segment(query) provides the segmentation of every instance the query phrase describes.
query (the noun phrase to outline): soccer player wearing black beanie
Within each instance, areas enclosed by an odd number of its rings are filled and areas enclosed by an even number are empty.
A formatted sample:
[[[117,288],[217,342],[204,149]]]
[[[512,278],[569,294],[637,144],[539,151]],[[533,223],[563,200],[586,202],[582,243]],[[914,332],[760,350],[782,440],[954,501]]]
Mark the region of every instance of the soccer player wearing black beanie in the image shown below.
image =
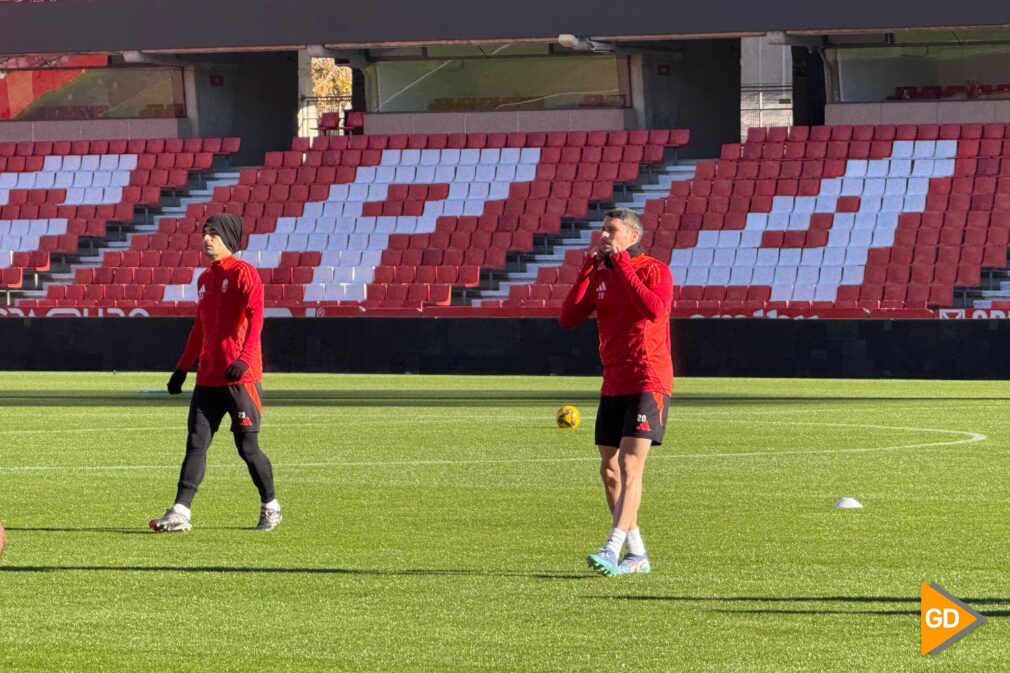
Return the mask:
[[[168,383],[168,392],[174,396],[180,393],[188,372],[196,366],[197,378],[189,410],[187,443],[174,505],[161,517],[148,523],[157,532],[185,532],[192,528],[190,506],[205,473],[207,450],[225,414],[230,415],[235,444],[259,492],[261,503],[257,530],[272,530],[282,520],[281,510],[275,496],[271,462],[257,444],[262,413],[261,396],[262,367],[261,340],[264,310],[264,291],[258,273],[252,265],[234,256],[242,245],[242,219],[232,214],[219,214],[208,218],[203,228],[203,253],[212,264],[199,275],[197,315],[182,356]]]

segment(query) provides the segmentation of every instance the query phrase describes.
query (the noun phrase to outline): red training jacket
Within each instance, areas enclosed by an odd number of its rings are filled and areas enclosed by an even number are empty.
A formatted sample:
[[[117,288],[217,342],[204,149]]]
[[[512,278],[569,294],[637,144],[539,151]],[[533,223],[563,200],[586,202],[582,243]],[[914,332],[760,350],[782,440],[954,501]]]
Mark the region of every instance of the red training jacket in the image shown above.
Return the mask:
[[[610,255],[610,266],[591,256],[587,257],[578,277],[562,304],[559,320],[564,329],[574,328],[596,311],[599,334],[599,352],[604,371],[601,394],[609,396],[652,392],[672,395],[673,381],[670,332],[670,311],[673,295],[673,281],[669,266],[645,254],[630,255],[626,250]]]
[[[197,366],[197,386],[222,386],[260,382],[262,378],[261,337],[264,313],[264,289],[257,270],[250,264],[233,255],[214,262],[200,274],[198,281],[199,295],[196,320],[176,368],[188,371]],[[239,381],[229,381],[224,377],[227,366],[239,359],[250,366]]]

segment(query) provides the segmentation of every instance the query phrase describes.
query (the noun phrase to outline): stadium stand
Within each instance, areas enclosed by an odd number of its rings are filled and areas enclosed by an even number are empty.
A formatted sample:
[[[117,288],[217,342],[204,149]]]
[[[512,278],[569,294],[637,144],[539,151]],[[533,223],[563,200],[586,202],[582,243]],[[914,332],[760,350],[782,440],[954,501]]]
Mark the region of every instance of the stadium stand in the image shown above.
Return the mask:
[[[49,284],[45,298],[21,300],[21,308],[86,307],[146,307],[165,314],[188,313],[195,302],[200,227],[206,216],[223,211],[242,215],[249,231],[245,256],[260,268],[269,307],[299,314],[354,315],[365,309],[416,313],[546,315],[555,310],[575,277],[585,245],[569,248],[561,265],[539,265],[534,282],[513,281],[507,261],[561,237],[562,228],[578,222],[584,229],[615,201],[615,188],[638,183],[641,169],[664,162],[667,150],[687,144],[687,131],[645,130],[478,134],[320,136],[294,139],[290,150],[268,153],[262,166],[243,169],[234,183],[216,187],[210,200],[191,202],[180,217],[157,217],[157,231],[132,234],[128,249],[105,251],[101,265],[77,268],[73,284]],[[752,128],[745,143],[724,145],[720,159],[698,162],[692,179],[671,182],[668,194],[644,201],[645,247],[670,265],[679,289],[673,315],[764,315],[783,311],[819,317],[933,317],[935,308],[954,306],[956,292],[980,287],[984,269],[1006,269],[1010,225],[1010,145],[1005,124],[926,125]],[[2,243],[10,259],[0,277],[8,288],[18,288],[18,272],[46,270],[46,252],[76,250],[78,236],[102,237],[105,221],[130,218],[133,206],[153,203],[163,187],[184,185],[189,171],[208,168],[220,139],[157,141],[0,144],[0,161],[8,161],[0,186],[10,192],[0,216],[11,222]],[[481,298],[481,292],[502,282],[502,298]]]
[[[662,162],[667,147],[683,146],[689,139],[686,131],[581,131],[497,134],[323,136],[313,139],[295,138],[289,151],[267,153],[263,166],[241,170],[237,184],[217,187],[209,201],[190,203],[183,217],[158,217],[157,233],[134,233],[127,250],[106,252],[100,267],[78,268],[74,284],[49,286],[46,299],[22,301],[21,308],[44,309],[61,306],[151,307],[185,314],[196,299],[193,268],[199,264],[199,231],[206,216],[225,211],[243,216],[248,233],[246,257],[260,269],[268,307],[301,310],[418,309],[424,306],[448,306],[454,288],[461,293],[480,284],[482,273],[505,269],[507,254],[532,250],[535,237],[559,233],[563,219],[586,219],[592,202],[611,202],[615,184],[637,181],[641,166]]]
[[[109,222],[128,223],[134,221],[136,209],[160,205],[163,189],[183,188],[187,183],[191,173],[210,169],[215,156],[235,152],[238,147],[238,139],[202,138],[182,138],[140,140],[91,140],[0,143],[0,282],[5,290],[37,288],[39,274],[52,271],[54,257],[76,259],[84,247],[108,241]],[[73,288],[51,284],[48,290],[51,300],[71,300],[97,306],[100,294],[86,270],[80,270],[84,285]],[[24,306],[45,306],[38,300],[22,300]],[[30,275],[33,281],[26,285],[25,278]]]
[[[645,202],[646,246],[658,258],[669,261],[680,293],[675,303],[674,315],[762,314],[769,311],[792,310],[823,316],[852,317],[882,315],[912,317],[932,317],[929,308],[953,305],[955,288],[979,287],[982,267],[1005,269],[1010,228],[1010,143],[1005,144],[1006,124],[946,124],[913,126],[851,126],[751,129],[746,142],[724,146],[720,160],[699,162],[694,180],[673,183],[667,197]],[[582,253],[572,249],[562,266],[542,268],[535,284],[513,287],[503,306],[554,306],[576,274]]]

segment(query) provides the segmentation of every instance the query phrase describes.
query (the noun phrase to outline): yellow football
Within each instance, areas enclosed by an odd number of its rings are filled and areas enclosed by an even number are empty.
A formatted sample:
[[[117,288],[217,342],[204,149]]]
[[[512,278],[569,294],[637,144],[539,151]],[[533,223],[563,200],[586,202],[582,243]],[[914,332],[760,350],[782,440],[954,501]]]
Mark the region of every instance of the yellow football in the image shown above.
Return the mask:
[[[556,415],[556,423],[559,428],[570,429],[577,429],[580,423],[580,412],[574,406],[566,405],[557,410]]]

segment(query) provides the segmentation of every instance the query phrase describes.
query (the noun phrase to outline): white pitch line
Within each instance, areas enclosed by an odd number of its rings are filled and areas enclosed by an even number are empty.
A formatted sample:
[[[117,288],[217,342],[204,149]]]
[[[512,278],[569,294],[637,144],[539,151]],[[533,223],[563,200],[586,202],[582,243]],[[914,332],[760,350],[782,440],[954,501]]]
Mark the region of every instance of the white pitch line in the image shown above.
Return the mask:
[[[691,454],[665,453],[652,454],[653,459],[686,459],[731,458],[794,455],[812,455],[879,452],[921,448],[946,447],[979,442],[987,440],[988,436],[982,433],[944,429],[836,423],[809,423],[785,421],[748,421],[743,419],[729,422],[753,424],[857,428],[864,429],[953,434],[963,437],[954,441],[921,443],[880,447],[866,447],[831,449],[765,451]],[[581,456],[565,458],[540,458],[441,460],[331,462],[279,463],[279,468],[374,467],[513,464],[597,462],[598,456]],[[19,466],[0,468],[0,475],[6,473],[103,472],[178,469],[178,464],[168,465],[55,466]],[[244,464],[209,464],[208,468],[245,468]]]
[[[740,423],[774,425],[834,427],[952,434],[964,436],[960,440],[879,447],[869,447],[829,449],[768,451],[697,454],[660,454],[656,457],[702,458],[707,457],[741,457],[795,455],[808,455],[875,452],[892,451],[905,449],[955,446],[988,440],[988,436],[982,433],[944,429],[837,423],[824,423],[781,421],[748,421],[740,419],[724,421],[728,423]]]

